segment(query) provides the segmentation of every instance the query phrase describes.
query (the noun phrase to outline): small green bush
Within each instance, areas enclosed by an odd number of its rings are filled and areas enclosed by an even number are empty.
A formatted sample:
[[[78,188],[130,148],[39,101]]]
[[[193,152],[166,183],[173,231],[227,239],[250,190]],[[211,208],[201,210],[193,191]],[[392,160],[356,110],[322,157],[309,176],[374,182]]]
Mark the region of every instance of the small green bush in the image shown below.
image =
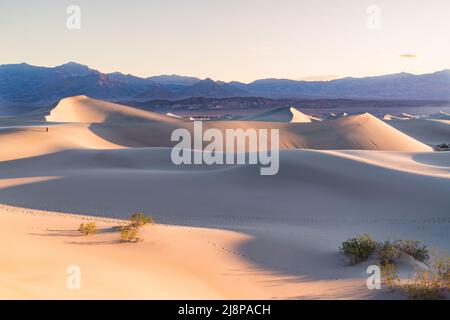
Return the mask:
[[[150,216],[147,216],[141,212],[137,212],[137,213],[132,214],[130,220],[131,220],[131,224],[133,224],[138,227],[141,227],[147,224],[151,224],[154,223],[154,219]]]
[[[401,252],[396,245],[392,242],[388,240],[387,240],[382,243],[378,244],[376,249],[378,258],[379,258],[380,262],[381,265],[394,264],[401,254]]]
[[[81,223],[79,227],[78,231],[85,235],[95,234],[97,232],[96,223],[94,222],[90,222],[88,223]]]
[[[417,260],[425,263],[429,260],[430,256],[427,248],[424,244],[423,246],[420,241],[410,240],[397,240],[395,244],[398,249],[402,252],[407,254],[411,256]]]
[[[122,242],[137,242],[140,240],[139,237],[139,230],[137,227],[129,225],[125,226],[121,226],[120,229],[120,237]]]
[[[344,255],[348,257],[350,264],[356,264],[367,260],[375,250],[378,244],[367,234],[363,234],[355,238],[353,238],[343,242],[340,248],[340,250]]]

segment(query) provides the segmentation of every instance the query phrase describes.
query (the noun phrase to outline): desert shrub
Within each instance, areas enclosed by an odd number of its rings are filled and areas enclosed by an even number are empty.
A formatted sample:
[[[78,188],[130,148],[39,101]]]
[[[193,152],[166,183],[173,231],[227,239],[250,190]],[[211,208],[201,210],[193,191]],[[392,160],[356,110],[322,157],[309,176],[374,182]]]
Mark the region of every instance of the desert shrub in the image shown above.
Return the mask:
[[[366,260],[374,253],[376,253],[381,265],[390,264],[394,264],[401,254],[405,253],[411,256],[417,260],[426,263],[430,257],[429,252],[426,246],[422,245],[420,241],[412,240],[398,240],[394,242],[389,240],[382,242],[375,242],[367,233],[354,238],[350,239],[342,243],[340,250],[343,253],[349,258],[351,264],[355,264]]]
[[[150,216],[147,216],[141,212],[137,212],[137,213],[132,214],[130,220],[131,220],[131,224],[133,224],[138,227],[141,227],[147,224],[149,224],[154,223],[154,219]]]
[[[137,242],[140,240],[139,235],[139,229],[147,224],[155,223],[152,217],[144,215],[142,212],[137,212],[132,214],[130,218],[130,223],[126,225],[119,227],[120,233],[120,237],[123,242]]]
[[[394,264],[401,254],[401,252],[396,245],[392,242],[388,240],[387,240],[382,243],[378,244],[376,249],[378,258],[379,258],[380,262],[381,265]]]
[[[439,280],[445,286],[449,289],[450,289],[450,256],[447,254],[439,254],[436,252],[432,252],[432,255],[429,263],[430,267],[434,274]]]
[[[444,299],[450,292],[450,256],[446,254],[431,253],[431,257],[428,249],[418,241],[412,240],[398,240],[393,242],[389,240],[382,242],[376,242],[368,235],[366,234],[350,239],[342,243],[340,249],[350,260],[351,265],[367,260],[374,252],[379,260],[383,283],[394,288],[401,290],[408,298],[424,300],[429,299]],[[406,284],[401,281],[398,275],[395,263],[402,253],[408,254],[417,260],[428,264],[428,270],[418,269]]]
[[[79,227],[78,231],[85,235],[95,234],[97,232],[96,223],[94,222],[90,222],[88,223],[81,223]]]
[[[437,276],[432,272],[424,270],[417,270],[413,278],[406,284],[402,288],[403,292],[407,295],[408,298],[418,300],[434,300],[441,299],[445,298],[444,288],[441,282]]]
[[[395,280],[396,274],[393,276],[391,269],[395,270],[395,265],[387,264],[381,267],[383,279],[384,279],[384,271],[387,274],[385,283],[391,286],[399,288],[409,299],[424,300],[428,300],[445,299],[450,289],[450,258],[448,254],[440,255],[434,252],[429,260],[429,270],[417,269],[411,279],[410,278],[406,284],[401,285],[399,280]]]
[[[399,278],[395,264],[385,263],[387,264],[381,265],[380,265],[382,280],[383,283],[389,286],[395,287],[400,285],[400,278]]]
[[[426,246],[422,245],[420,241],[410,240],[398,240],[395,244],[400,251],[407,254],[411,256],[417,260],[425,263],[430,258],[428,250]]]
[[[355,238],[352,238],[348,240],[343,242],[340,248],[340,250],[344,255],[348,257],[350,264],[356,264],[367,260],[375,250],[378,244],[367,234],[363,234]]]
[[[139,229],[136,227],[131,225],[127,225],[125,226],[121,226],[120,229],[120,237],[122,242],[137,242],[140,240],[139,237]]]

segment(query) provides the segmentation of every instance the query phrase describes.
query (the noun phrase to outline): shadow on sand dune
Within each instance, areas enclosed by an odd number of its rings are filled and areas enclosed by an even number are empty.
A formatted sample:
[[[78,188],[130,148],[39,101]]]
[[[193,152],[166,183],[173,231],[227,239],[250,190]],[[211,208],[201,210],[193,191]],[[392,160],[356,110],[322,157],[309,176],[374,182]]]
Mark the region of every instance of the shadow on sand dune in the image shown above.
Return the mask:
[[[324,153],[309,151],[287,151],[281,154],[281,172],[274,176],[260,176],[258,166],[236,166],[229,169],[190,171],[161,166],[158,170],[152,170],[153,161],[144,154],[142,159],[127,160],[126,152],[84,150],[80,153],[69,151],[0,163],[0,179],[26,178],[24,181],[0,189],[0,202],[13,206],[51,211],[98,216],[128,218],[130,213],[140,210],[155,217],[157,222],[184,226],[207,227],[237,231],[249,235],[253,238],[236,248],[225,248],[231,253],[250,260],[256,269],[288,277],[301,277],[302,281],[319,280],[332,280],[334,274],[340,279],[365,276],[365,267],[347,268],[337,252],[340,242],[359,233],[369,232],[376,237],[403,236],[421,240],[426,244],[450,248],[448,198],[450,187],[447,179],[392,170]],[[35,182],[26,182],[27,177],[49,177],[57,178]],[[65,236],[67,231],[50,232],[40,236]],[[167,162],[163,155],[161,162]]]

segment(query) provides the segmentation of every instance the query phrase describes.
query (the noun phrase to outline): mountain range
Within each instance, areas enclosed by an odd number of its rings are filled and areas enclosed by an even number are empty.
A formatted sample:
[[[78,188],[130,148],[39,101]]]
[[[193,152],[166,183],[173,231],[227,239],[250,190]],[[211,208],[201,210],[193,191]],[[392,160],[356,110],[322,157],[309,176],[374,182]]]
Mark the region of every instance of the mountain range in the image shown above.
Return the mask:
[[[110,73],[103,73],[78,63],[70,62],[56,67],[45,67],[33,66],[25,63],[17,64],[0,65],[0,111],[4,114],[13,109],[30,110],[41,107],[47,107],[68,96],[85,95],[95,98],[112,101],[134,101],[139,102],[151,100],[176,100],[194,97],[215,98],[244,97],[261,97],[274,99],[289,98],[320,98],[373,99],[432,100],[450,100],[450,69],[428,74],[418,75],[406,73],[360,78],[349,77],[330,81],[300,81],[285,79],[264,79],[246,83],[234,81],[226,82],[175,75],[165,75],[143,78],[118,72]]]

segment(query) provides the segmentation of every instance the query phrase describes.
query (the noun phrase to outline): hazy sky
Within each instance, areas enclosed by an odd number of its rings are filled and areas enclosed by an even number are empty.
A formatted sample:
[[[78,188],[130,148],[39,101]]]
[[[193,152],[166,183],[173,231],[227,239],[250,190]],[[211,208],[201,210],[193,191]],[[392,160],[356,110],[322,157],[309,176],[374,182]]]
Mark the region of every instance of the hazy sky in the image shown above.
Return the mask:
[[[143,76],[162,74],[182,74],[227,81],[236,80],[248,82],[255,79],[272,77],[299,79],[316,79],[338,76],[364,76],[400,72],[425,73],[450,68],[450,0],[444,0],[258,0],[4,0],[0,0],[0,64],[25,62],[38,65],[53,66],[70,61],[79,62],[104,72],[118,71]],[[69,15],[65,12],[69,5],[78,5],[81,10],[81,30],[69,30],[65,24]],[[378,20],[377,8],[381,10]]]

